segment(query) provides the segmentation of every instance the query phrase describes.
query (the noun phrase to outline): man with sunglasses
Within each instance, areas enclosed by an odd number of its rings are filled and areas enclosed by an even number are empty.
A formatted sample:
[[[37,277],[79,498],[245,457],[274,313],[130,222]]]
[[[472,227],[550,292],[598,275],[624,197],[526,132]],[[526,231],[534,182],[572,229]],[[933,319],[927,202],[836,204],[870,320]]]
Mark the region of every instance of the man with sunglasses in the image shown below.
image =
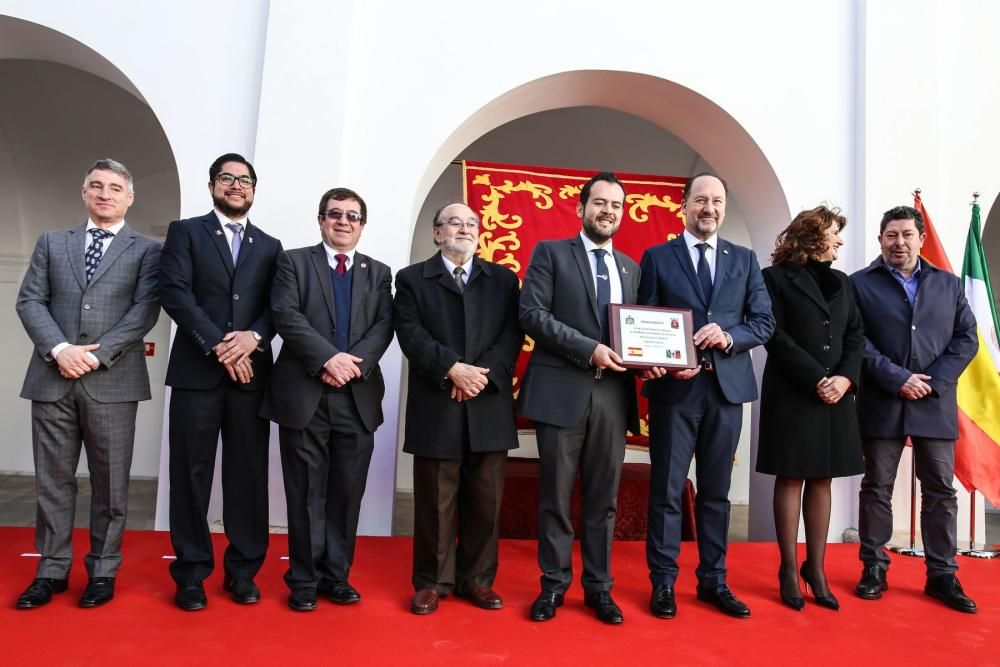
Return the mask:
[[[215,207],[206,215],[171,223],[161,257],[159,277],[161,305],[177,325],[165,380],[172,389],[169,410],[170,531],[176,558],[169,567],[177,588],[175,604],[188,612],[203,609],[207,603],[203,582],[213,571],[214,557],[207,517],[220,431],[222,438],[223,522],[229,543],[224,556],[224,588],[238,604],[258,603],[261,595],[253,580],[263,563],[268,543],[268,458],[269,422],[258,415],[272,360],[270,342],[275,334],[269,307],[270,288],[281,243],[251,223],[247,214],[253,203],[257,178],[251,162],[232,152],[219,157],[210,166],[208,187]]]
[[[374,446],[374,432],[383,420],[381,405],[385,387],[378,363],[392,340],[391,270],[385,265],[355,250],[368,217],[365,202],[356,192],[338,187],[325,192],[319,201],[318,221],[323,242],[280,254],[271,297],[272,317],[283,344],[272,373],[261,414],[278,423],[288,522],[289,568],[284,578],[291,591],[287,605],[298,612],[316,609],[318,593],[338,604],[353,604],[362,598],[348,581],[361,505]]]

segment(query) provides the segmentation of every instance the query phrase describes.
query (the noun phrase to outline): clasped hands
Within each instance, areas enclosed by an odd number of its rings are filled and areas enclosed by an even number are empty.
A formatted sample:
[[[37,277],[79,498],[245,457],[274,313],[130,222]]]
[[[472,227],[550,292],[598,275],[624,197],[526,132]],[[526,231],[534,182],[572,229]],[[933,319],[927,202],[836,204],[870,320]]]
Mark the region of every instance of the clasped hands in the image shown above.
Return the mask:
[[[708,323],[693,334],[693,342],[698,349],[703,350],[714,348],[725,350],[730,346],[730,339],[717,323]],[[701,371],[701,366],[689,369],[672,370],[662,367],[655,367],[644,370],[639,376],[644,380],[654,380],[668,375],[681,380],[688,380],[694,377]]]
[[[837,376],[824,377],[817,383],[816,388],[817,395],[825,404],[832,405],[838,403],[841,399],[852,386],[851,380],[843,376],[835,375]]]
[[[258,342],[249,331],[233,331],[227,333],[223,338],[213,349],[219,362],[223,364],[232,381],[244,384],[249,383],[253,376],[252,362],[249,355],[258,348]]]
[[[917,400],[927,396],[933,392],[933,388],[927,383],[931,378],[931,376],[919,373],[912,373],[897,393],[906,400]]]
[[[68,345],[59,352],[55,359],[60,373],[65,379],[77,379],[100,366],[100,362],[91,353],[101,347],[99,343],[83,345]]]
[[[324,383],[334,387],[342,387],[355,379],[361,379],[362,372],[358,364],[362,363],[363,359],[345,352],[339,352],[329,359],[324,365],[320,378]]]
[[[452,399],[460,402],[469,400],[477,396],[487,386],[489,369],[484,367],[478,367],[458,361],[447,371],[447,377],[451,380],[452,384],[450,395]]]

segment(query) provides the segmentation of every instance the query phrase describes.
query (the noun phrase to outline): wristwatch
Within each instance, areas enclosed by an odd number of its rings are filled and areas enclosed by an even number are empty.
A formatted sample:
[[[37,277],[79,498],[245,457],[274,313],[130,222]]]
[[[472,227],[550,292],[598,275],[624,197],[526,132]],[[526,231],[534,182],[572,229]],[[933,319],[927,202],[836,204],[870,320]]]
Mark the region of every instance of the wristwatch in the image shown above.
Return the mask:
[[[264,351],[264,344],[263,339],[261,335],[255,331],[250,330],[250,333],[256,341],[258,345],[257,346],[257,351]]]

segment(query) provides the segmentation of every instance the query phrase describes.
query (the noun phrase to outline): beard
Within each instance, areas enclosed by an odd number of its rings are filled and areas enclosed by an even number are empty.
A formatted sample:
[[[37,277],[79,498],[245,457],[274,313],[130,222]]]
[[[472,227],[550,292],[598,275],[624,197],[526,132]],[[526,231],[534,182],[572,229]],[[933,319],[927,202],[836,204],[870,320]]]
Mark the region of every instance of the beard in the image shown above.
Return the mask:
[[[233,219],[243,218],[250,209],[252,205],[252,200],[245,198],[243,206],[235,207],[227,203],[224,196],[217,196],[213,195],[213,202],[215,207],[228,218]]]

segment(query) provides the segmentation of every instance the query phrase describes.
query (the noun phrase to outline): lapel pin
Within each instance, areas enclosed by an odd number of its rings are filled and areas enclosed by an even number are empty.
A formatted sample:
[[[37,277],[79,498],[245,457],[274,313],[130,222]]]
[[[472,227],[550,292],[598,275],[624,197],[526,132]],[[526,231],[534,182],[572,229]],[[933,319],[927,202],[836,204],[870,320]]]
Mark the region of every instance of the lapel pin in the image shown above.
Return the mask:
[[[254,242],[254,238],[253,237],[249,237],[249,239],[248,239],[251,244]]]
[[[223,235],[223,232],[221,230],[217,230],[215,231],[216,235]]]
[[[625,267],[622,267],[621,272],[623,274],[627,274],[627,271]]]
[[[360,268],[366,268],[367,266],[367,264],[366,263],[362,263],[358,266],[360,266]]]
[[[727,255],[729,254],[729,253],[728,249],[724,249],[722,252]]]

